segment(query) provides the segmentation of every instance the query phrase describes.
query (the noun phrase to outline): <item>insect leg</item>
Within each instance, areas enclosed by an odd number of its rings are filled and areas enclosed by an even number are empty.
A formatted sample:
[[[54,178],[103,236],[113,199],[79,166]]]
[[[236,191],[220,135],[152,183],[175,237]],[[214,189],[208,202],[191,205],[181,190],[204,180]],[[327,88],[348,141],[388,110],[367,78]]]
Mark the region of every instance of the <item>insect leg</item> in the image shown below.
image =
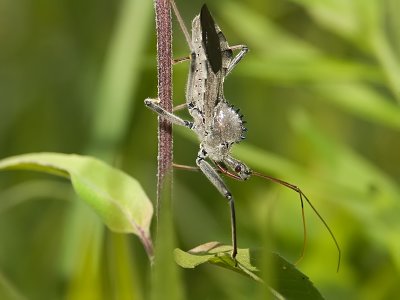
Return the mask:
[[[196,163],[200,169],[209,180],[223,196],[227,199],[230,206],[231,222],[232,243],[233,249],[231,256],[235,259],[237,252],[237,246],[236,225],[236,221],[234,201],[233,197],[220,176],[217,172],[205,159],[204,151],[205,150],[201,149],[196,160]]]
[[[246,45],[238,45],[230,47],[231,50],[239,50],[240,48],[240,51],[232,60],[229,65],[227,69],[226,76],[230,73],[233,69],[244,57],[247,53],[249,49],[248,48]]]
[[[181,118],[167,111],[159,105],[159,101],[158,99],[154,99],[147,98],[144,102],[146,106],[155,112],[160,116],[168,120],[172,123],[178,125],[187,127],[192,130],[193,124],[193,123],[189,121],[181,119]]]
[[[180,104],[174,107],[173,108],[173,112],[174,112],[187,108],[187,103],[182,103],[184,104]]]
[[[191,57],[190,56],[187,56],[178,58],[172,60],[172,63],[173,65],[181,63],[186,61],[190,61]]]

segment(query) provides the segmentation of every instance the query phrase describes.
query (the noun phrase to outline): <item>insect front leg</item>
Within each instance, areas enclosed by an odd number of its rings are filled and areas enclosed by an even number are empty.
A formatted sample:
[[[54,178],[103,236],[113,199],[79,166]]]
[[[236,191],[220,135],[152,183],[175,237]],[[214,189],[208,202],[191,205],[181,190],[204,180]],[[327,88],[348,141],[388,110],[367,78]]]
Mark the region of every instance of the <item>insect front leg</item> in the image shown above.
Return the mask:
[[[247,46],[248,45],[238,45],[230,47],[230,50],[240,50],[240,51],[232,60],[229,65],[227,69],[226,76],[231,72],[238,63],[242,60],[249,50]]]
[[[200,169],[209,180],[223,196],[227,199],[230,206],[231,222],[231,226],[232,242],[233,250],[231,255],[234,260],[237,253],[237,246],[236,225],[236,221],[234,201],[233,197],[220,176],[217,172],[205,159],[206,155],[207,155],[203,149],[200,149],[198,156],[196,160],[196,163]]]
[[[154,99],[147,98],[144,102],[146,106],[158,114],[158,115],[174,124],[187,127],[187,128],[192,129],[193,127],[193,123],[189,121],[181,119],[181,118],[167,111],[159,105],[159,101],[158,99]]]

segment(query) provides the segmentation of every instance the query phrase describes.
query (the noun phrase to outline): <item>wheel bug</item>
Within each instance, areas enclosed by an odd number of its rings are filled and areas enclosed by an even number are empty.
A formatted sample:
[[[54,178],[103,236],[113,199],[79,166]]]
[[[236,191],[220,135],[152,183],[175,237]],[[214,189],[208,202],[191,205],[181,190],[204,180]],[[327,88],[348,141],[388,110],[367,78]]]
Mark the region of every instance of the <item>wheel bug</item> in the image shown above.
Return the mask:
[[[227,199],[230,207],[232,242],[232,258],[235,259],[237,252],[236,220],[234,198],[219,174],[223,174],[232,178],[243,181],[248,179],[252,175],[280,184],[298,193],[300,198],[302,214],[304,238],[302,253],[298,261],[303,258],[306,241],[306,230],[304,210],[304,200],[308,203],[329,232],[338,250],[338,270],[340,265],[341,251],[337,241],[331,229],[307,197],[297,186],[279,179],[253,171],[245,164],[233,157],[230,152],[233,145],[242,141],[247,130],[244,126],[245,122],[237,109],[230,105],[224,97],[223,90],[224,79],[244,57],[248,51],[247,45],[230,46],[219,27],[214,21],[206,5],[202,6],[200,14],[195,17],[192,22],[192,36],[190,37],[174,1],[170,0],[171,4],[191,51],[191,56],[174,62],[180,62],[186,60],[190,60],[189,74],[186,93],[186,105],[193,121],[184,120],[172,113],[168,112],[161,107],[157,99],[145,99],[145,105],[159,115],[174,124],[187,127],[196,133],[200,141],[200,148],[196,160],[197,168],[175,164],[174,167],[185,169],[200,169],[203,173],[219,192],[223,196]],[[239,50],[237,56],[233,55],[233,50]],[[210,160],[216,167],[215,169],[206,159]]]

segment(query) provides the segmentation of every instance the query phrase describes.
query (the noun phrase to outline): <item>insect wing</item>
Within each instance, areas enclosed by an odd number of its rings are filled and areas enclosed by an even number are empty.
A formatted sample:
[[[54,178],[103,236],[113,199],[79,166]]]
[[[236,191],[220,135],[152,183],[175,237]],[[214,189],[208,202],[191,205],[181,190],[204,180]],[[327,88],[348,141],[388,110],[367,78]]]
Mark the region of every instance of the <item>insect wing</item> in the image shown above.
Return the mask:
[[[222,66],[222,57],[219,37],[216,31],[215,23],[205,3],[202,7],[200,15],[200,21],[202,32],[202,38],[207,58],[211,66],[212,71],[216,74],[217,72],[221,70]]]

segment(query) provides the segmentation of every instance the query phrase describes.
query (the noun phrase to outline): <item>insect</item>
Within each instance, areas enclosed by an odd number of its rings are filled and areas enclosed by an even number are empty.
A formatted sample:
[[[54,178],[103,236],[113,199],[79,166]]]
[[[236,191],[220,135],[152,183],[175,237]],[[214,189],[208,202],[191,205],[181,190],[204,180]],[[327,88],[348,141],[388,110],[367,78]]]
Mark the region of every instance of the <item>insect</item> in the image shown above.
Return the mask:
[[[230,208],[232,243],[233,249],[231,255],[234,260],[237,254],[236,215],[234,198],[222,178],[221,174],[243,181],[254,175],[290,188],[299,194],[302,210],[304,237],[303,249],[300,259],[303,257],[306,237],[306,231],[303,200],[305,199],[327,229],[334,241],[339,253],[338,268],[340,264],[340,248],[333,233],[330,228],[302,191],[296,186],[287,182],[253,171],[245,164],[232,156],[230,152],[233,145],[242,141],[247,130],[244,126],[245,122],[237,109],[230,105],[224,96],[223,89],[224,80],[248,52],[248,47],[244,45],[230,46],[221,30],[212,17],[206,5],[202,6],[200,14],[195,17],[192,22],[192,32],[191,39],[175,4],[173,0],[170,0],[172,7],[184,33],[191,52],[189,73],[186,91],[186,106],[194,121],[184,120],[178,116],[163,109],[155,99],[145,99],[145,105],[162,117],[174,124],[187,127],[196,133],[200,142],[200,147],[196,160],[196,165],[215,187],[223,197],[227,199]],[[233,50],[239,50],[237,56],[233,55]],[[193,168],[178,165],[174,165],[183,168]]]

